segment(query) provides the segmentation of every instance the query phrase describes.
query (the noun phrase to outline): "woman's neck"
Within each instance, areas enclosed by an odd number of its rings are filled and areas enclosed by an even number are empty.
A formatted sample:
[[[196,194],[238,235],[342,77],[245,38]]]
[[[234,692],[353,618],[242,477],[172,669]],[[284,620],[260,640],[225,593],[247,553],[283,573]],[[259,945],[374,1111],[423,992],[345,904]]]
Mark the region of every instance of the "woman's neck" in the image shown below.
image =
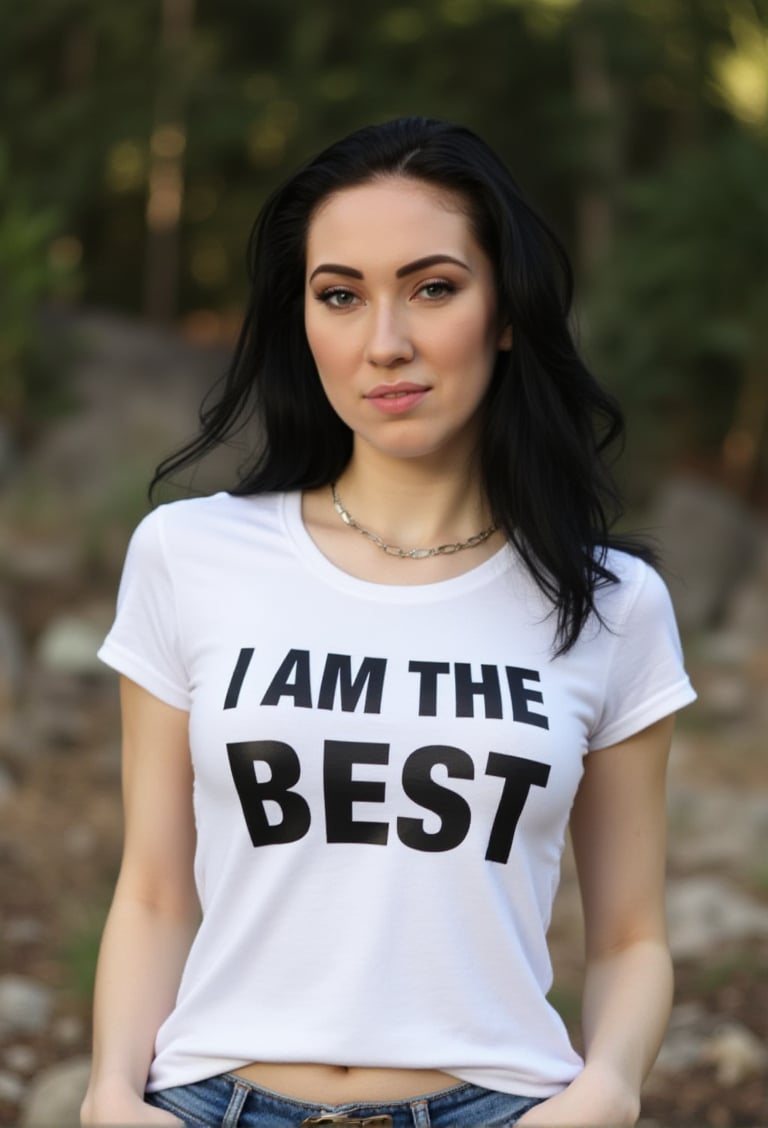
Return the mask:
[[[452,462],[450,466],[428,465],[425,460],[376,458],[354,456],[337,481],[337,495],[342,506],[358,528],[353,527],[335,511],[330,486],[304,491],[302,499],[302,515],[305,527],[321,552],[335,565],[352,576],[374,583],[401,585],[436,583],[456,577],[491,558],[505,542],[499,529],[462,551],[409,558],[384,552],[374,538],[358,535],[362,529],[392,548],[406,552],[465,542],[488,529],[492,521],[478,477],[466,464]]]
[[[338,497],[343,507],[360,526],[391,544],[404,548],[426,548],[446,543],[463,541],[487,528],[492,520],[480,485],[479,474],[466,465],[437,466],[418,459],[381,459],[374,455],[354,456],[336,483]]]

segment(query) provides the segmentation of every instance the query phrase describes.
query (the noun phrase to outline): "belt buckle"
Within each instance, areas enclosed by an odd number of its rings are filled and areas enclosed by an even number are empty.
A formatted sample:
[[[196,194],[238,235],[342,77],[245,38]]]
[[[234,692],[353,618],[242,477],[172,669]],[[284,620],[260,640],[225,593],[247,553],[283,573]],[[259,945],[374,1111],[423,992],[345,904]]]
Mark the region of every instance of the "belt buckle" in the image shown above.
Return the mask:
[[[354,1118],[341,1114],[325,1113],[315,1117],[309,1117],[301,1122],[300,1128],[332,1128],[337,1125],[341,1128],[392,1128],[393,1120],[391,1116],[384,1114],[366,1118]]]

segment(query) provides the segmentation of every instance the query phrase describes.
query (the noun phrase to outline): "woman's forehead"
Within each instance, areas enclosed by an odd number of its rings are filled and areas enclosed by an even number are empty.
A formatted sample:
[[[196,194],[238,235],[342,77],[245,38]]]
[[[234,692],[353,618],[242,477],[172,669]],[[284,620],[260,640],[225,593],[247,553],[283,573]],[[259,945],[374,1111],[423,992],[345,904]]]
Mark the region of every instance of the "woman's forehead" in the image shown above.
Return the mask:
[[[459,194],[412,178],[390,176],[340,190],[323,201],[310,222],[307,243],[307,261],[333,253],[336,257],[342,252],[357,258],[391,256],[402,252],[413,258],[432,253],[438,248],[446,253],[452,250],[470,254],[479,251],[467,214],[465,202]]]

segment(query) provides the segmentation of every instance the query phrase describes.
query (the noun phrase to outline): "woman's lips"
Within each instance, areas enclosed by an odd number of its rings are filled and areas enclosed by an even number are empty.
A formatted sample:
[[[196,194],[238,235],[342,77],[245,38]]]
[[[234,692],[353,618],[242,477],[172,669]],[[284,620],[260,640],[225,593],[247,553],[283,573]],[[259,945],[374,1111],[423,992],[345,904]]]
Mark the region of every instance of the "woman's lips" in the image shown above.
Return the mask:
[[[385,414],[401,414],[410,410],[423,400],[431,389],[426,386],[404,383],[393,385],[383,385],[375,387],[363,397],[378,410]]]

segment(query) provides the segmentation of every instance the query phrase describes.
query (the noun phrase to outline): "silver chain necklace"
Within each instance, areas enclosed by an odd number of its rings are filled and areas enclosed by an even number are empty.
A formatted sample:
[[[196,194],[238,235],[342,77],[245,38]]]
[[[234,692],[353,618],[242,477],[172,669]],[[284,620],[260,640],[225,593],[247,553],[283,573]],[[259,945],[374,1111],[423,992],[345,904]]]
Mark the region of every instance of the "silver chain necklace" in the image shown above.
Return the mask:
[[[345,524],[351,528],[357,531],[388,555],[400,558],[421,559],[441,555],[449,555],[465,549],[475,547],[486,541],[497,528],[495,524],[461,542],[445,544],[429,548],[412,549],[408,550],[388,544],[378,535],[360,526],[344,507],[338,495],[335,481],[331,485],[334,509]]]

